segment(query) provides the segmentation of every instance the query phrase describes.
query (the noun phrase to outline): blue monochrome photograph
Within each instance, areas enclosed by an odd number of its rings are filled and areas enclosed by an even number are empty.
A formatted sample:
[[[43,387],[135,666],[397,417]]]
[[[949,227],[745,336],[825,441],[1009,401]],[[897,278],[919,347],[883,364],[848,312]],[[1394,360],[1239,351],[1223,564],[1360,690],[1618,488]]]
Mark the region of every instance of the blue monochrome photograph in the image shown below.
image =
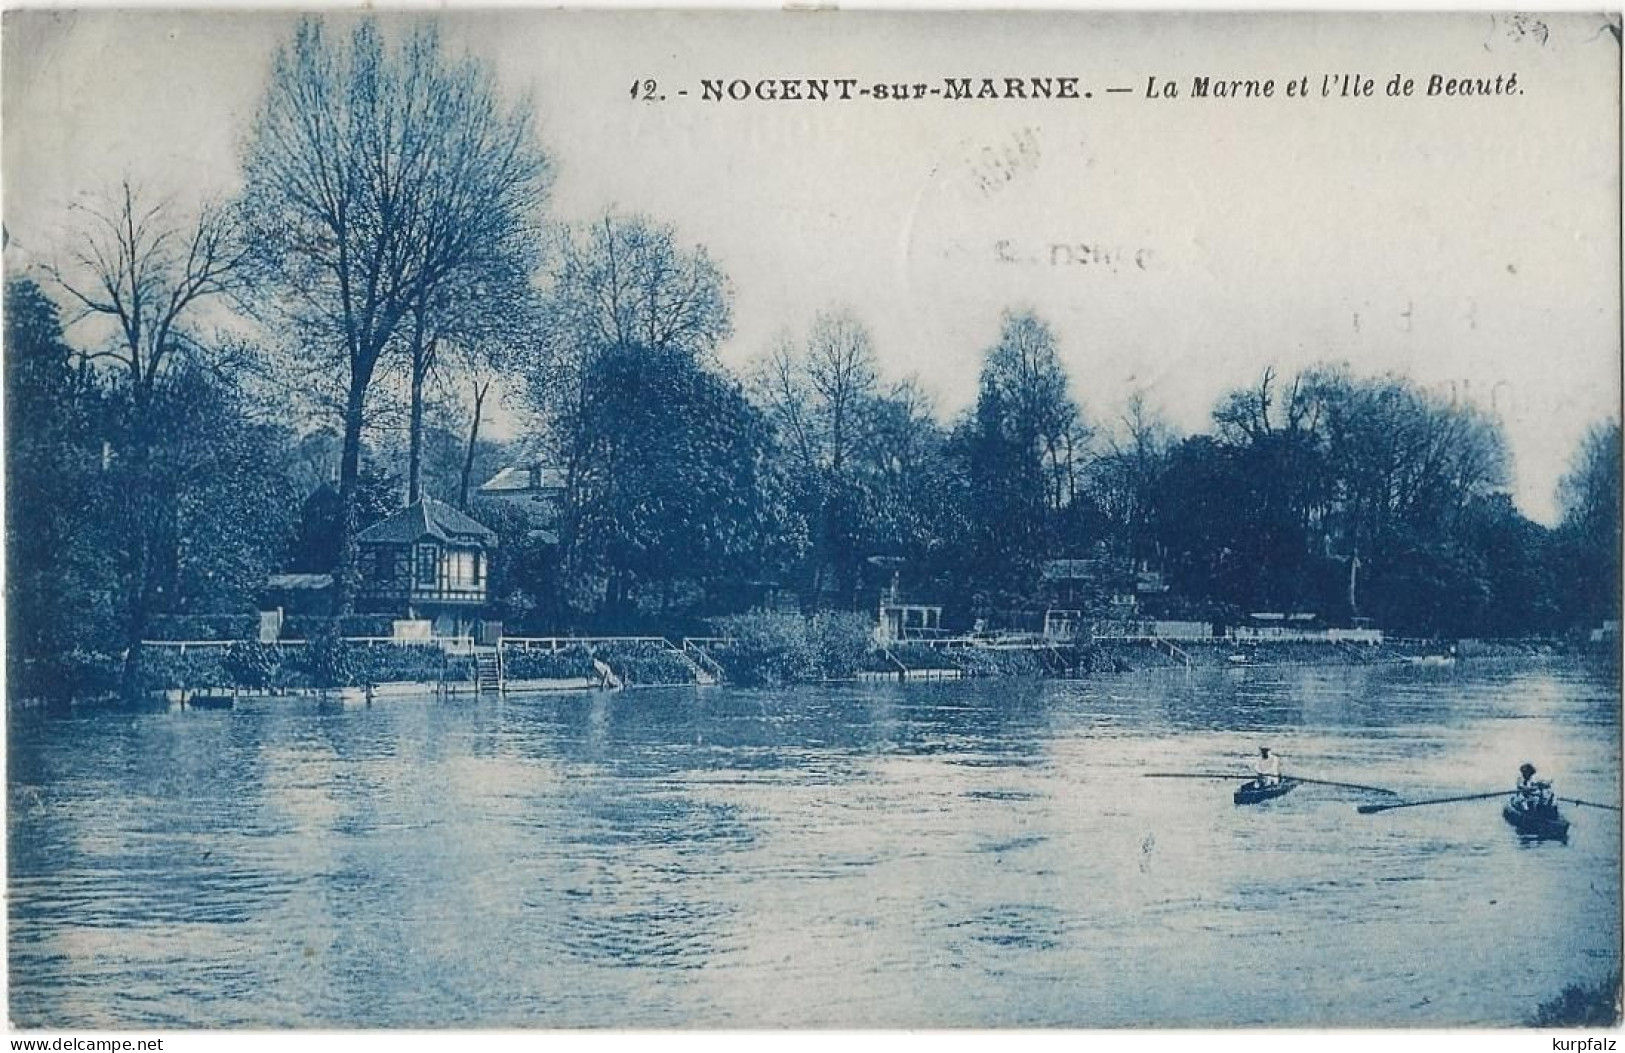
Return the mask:
[[[6,1008],[10,1029],[41,1034],[332,1031],[1509,1030],[1618,1028],[1621,1014],[1621,26],[1618,14],[976,11],[13,8],[3,15]]]

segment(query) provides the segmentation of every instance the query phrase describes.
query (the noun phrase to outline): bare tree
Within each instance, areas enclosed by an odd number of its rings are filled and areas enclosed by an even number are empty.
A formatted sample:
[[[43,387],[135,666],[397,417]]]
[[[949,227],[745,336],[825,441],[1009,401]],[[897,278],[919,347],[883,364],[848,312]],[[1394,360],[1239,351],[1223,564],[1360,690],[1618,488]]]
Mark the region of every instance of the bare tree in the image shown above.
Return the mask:
[[[1105,451],[1091,463],[1090,480],[1095,503],[1122,534],[1129,552],[1136,558],[1144,558],[1152,544],[1152,514],[1171,452],[1177,441],[1175,431],[1141,391],[1135,391],[1129,398],[1114,430],[1105,436]]]
[[[472,485],[472,476],[479,438],[488,399],[497,378],[492,371],[479,371],[470,373],[468,384],[471,404],[469,430],[461,469],[457,507],[465,512],[469,509]]]
[[[867,330],[852,313],[842,310],[821,312],[815,317],[807,342],[805,373],[809,387],[816,397],[820,413],[827,467],[832,474],[840,475],[860,432],[863,408],[876,394],[877,378],[872,341]]]
[[[816,314],[804,346],[785,333],[753,368],[749,387],[797,457],[797,469],[808,476],[819,473],[841,475],[869,428],[869,409],[880,393],[872,341],[866,327],[849,310],[827,309]]]
[[[780,334],[765,356],[753,366],[748,382],[751,395],[766,411],[781,438],[787,443],[794,457],[796,470],[805,477],[810,477],[819,467],[821,446],[817,431],[813,403],[814,397],[806,377],[800,348],[788,332]]]
[[[472,459],[472,445],[478,438],[479,415],[496,375],[521,347],[539,342],[541,312],[537,291],[531,283],[531,269],[540,259],[536,241],[527,239],[499,253],[474,261],[462,272],[434,289],[423,289],[413,301],[403,336],[408,379],[408,502],[416,502],[422,495],[425,388],[438,370],[473,378],[476,407],[468,457]],[[461,506],[467,507],[467,479],[463,480]]]
[[[642,216],[607,213],[591,224],[555,231],[535,343],[538,353],[524,364],[532,403],[544,416],[552,445],[567,464],[578,454],[571,436],[584,411],[587,387],[595,361],[612,348],[642,348],[649,351],[674,350],[695,357],[710,355],[731,332],[730,284],[702,247],[681,248],[675,230]]]
[[[548,170],[533,136],[529,107],[501,105],[490,72],[470,59],[449,59],[432,29],[416,29],[400,47],[389,50],[371,19],[356,26],[347,48],[329,43],[318,19],[302,21],[291,42],[280,50],[245,155],[245,199],[265,313],[279,318],[344,373],[343,445],[339,482],[344,538],[339,561],[338,610],[349,610],[356,586],[355,501],[367,394],[382,358],[397,341],[415,305],[430,306],[443,291],[466,279],[497,252],[529,236]]]
[[[69,262],[51,265],[50,274],[78,308],[70,322],[96,317],[111,321],[116,332],[104,349],[86,355],[86,359],[112,361],[130,383],[139,407],[149,403],[156,383],[175,355],[193,343],[182,322],[202,301],[231,292],[242,276],[243,253],[231,210],[217,205],[206,205],[191,224],[177,218],[169,201],[147,202],[126,179],[115,193],[96,203],[73,206],[83,223]]]
[[[679,350],[695,356],[711,353],[731,334],[730,284],[703,247],[680,249],[674,229],[638,215],[622,216],[610,212],[584,227],[562,231],[551,273],[552,328],[564,351],[577,352],[617,347],[641,347],[651,350]]]
[[[943,436],[937,423],[935,403],[916,377],[910,376],[891,385],[887,391],[873,399],[866,408],[863,433],[860,439],[863,458],[870,470],[887,486],[895,489],[910,486],[923,464],[940,445]]]

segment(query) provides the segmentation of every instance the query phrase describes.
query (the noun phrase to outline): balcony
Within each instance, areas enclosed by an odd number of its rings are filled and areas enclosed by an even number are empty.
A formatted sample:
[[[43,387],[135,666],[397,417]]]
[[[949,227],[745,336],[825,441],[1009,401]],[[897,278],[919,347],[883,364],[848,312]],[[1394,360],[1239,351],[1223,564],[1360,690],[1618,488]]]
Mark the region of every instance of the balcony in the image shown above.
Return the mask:
[[[415,604],[456,604],[479,605],[488,601],[485,585],[415,585],[408,588],[402,584],[365,584],[360,591],[360,596],[368,600]]]

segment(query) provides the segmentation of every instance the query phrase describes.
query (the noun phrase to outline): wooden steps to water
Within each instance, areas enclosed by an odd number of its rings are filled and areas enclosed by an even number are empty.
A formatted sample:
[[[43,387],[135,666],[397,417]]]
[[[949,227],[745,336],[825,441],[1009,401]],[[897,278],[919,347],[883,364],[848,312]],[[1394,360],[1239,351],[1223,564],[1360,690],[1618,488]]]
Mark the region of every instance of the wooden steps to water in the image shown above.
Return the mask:
[[[476,689],[478,694],[496,693],[501,694],[504,689],[504,672],[499,648],[477,648],[474,653]]]

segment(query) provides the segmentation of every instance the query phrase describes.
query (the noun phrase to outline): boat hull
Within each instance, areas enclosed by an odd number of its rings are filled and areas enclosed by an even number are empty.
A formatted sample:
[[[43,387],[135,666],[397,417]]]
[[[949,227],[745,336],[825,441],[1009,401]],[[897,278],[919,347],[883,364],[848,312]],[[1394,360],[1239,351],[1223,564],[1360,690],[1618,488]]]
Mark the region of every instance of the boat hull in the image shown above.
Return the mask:
[[[1503,817],[1523,836],[1549,840],[1566,840],[1570,823],[1554,813],[1549,815],[1532,812],[1518,807],[1508,802],[1503,808]]]
[[[1238,805],[1255,804],[1282,796],[1292,790],[1296,784],[1290,781],[1284,780],[1272,785],[1260,785],[1255,780],[1245,783],[1235,791],[1233,797],[1234,803]]]

